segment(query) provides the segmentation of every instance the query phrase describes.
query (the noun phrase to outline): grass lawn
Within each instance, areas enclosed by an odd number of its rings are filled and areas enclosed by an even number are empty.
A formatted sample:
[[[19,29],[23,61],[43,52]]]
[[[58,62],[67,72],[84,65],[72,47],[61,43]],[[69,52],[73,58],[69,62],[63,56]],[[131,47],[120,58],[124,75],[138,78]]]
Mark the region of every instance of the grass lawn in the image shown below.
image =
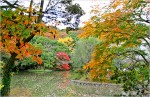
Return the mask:
[[[93,97],[112,96],[116,94],[120,94],[121,92],[121,90],[117,87],[110,87],[102,86],[98,87],[90,86],[82,86],[71,84],[69,79],[67,77],[69,74],[69,72],[63,71],[53,71],[51,72],[40,73],[28,72],[20,72],[12,77],[11,90],[11,96],[27,96],[34,97],[32,96],[45,97],[56,97],[60,96],[67,97],[73,97],[71,96],[78,97]]]

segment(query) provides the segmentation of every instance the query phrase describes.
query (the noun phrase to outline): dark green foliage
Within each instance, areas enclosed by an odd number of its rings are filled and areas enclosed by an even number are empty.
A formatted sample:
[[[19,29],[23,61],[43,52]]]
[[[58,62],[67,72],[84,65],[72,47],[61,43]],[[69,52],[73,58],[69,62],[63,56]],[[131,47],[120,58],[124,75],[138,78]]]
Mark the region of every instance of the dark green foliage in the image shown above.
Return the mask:
[[[66,8],[68,12],[73,13],[71,14],[76,14],[83,15],[84,13],[84,12],[80,6],[79,4],[73,4],[75,5],[69,6]]]

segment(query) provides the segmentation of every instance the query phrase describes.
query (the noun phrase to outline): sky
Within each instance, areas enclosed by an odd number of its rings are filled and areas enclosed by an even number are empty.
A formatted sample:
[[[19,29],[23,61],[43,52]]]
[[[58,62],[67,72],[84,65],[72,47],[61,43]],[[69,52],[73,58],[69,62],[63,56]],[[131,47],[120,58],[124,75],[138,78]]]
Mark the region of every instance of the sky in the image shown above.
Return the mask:
[[[101,7],[103,7],[109,4],[110,2],[110,0],[74,0],[73,3],[73,4],[78,3],[82,8],[85,12],[85,14],[84,15],[80,17],[80,22],[79,27],[83,27],[84,26],[84,22],[88,21],[90,19],[91,15],[90,13],[92,9],[92,6],[97,5],[97,4]],[[58,26],[58,28],[62,29],[66,27],[64,26]]]
[[[90,20],[91,14],[90,13],[92,9],[92,6],[97,5],[97,4],[101,7],[103,7],[109,4],[110,2],[110,0],[74,0],[73,4],[74,3],[76,3],[80,4],[80,5],[85,12],[87,14],[83,15],[80,19],[81,19],[80,27],[81,26],[83,25],[83,22],[88,21],[89,18]]]
[[[93,6],[98,4],[100,7],[103,7],[109,4],[110,2],[110,0],[74,0],[73,3],[78,3],[82,8],[85,12],[85,13],[82,17],[81,15],[80,21],[81,21],[79,25],[79,27],[80,27],[84,26],[84,22],[88,21],[90,19],[91,15],[90,13],[92,9],[92,5]],[[59,26],[61,27],[57,26],[61,29],[62,28],[64,28],[64,26]]]
[[[85,26],[84,25],[84,23],[82,23],[88,21],[89,18],[90,20],[91,14],[90,13],[92,9],[93,4],[94,5],[98,5],[97,4],[101,7],[103,7],[109,4],[110,2],[110,0],[73,0],[73,4],[78,3],[82,8],[85,12],[85,14],[80,18],[81,22],[80,21],[79,27]],[[25,4],[26,7],[30,6],[29,5],[29,1],[31,0],[25,0],[21,3]],[[58,26],[58,28],[62,29],[66,27],[64,26]],[[47,0],[45,0],[45,3],[48,3]],[[37,2],[40,0],[33,0]]]

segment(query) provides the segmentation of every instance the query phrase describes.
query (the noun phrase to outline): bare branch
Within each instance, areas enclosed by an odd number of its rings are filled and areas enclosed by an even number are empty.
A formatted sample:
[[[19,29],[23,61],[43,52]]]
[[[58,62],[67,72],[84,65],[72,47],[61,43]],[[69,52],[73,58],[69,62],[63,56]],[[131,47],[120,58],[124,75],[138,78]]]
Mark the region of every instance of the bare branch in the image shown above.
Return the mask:
[[[18,8],[19,5],[17,4],[18,0],[13,4],[12,4],[6,0],[4,0],[2,1],[8,5],[8,7],[14,8]],[[16,5],[18,6],[15,6]]]
[[[29,10],[29,17],[31,17],[32,10],[33,0],[30,1]]]
[[[146,65],[147,64],[148,66],[149,62],[141,52],[141,50],[136,51],[138,50],[128,50],[122,53],[117,54],[118,56],[129,53],[134,53],[138,55],[140,55],[144,60]]]
[[[42,14],[44,4],[44,0],[41,0],[40,8],[39,13],[38,19],[37,23],[40,23],[42,20],[43,15]]]

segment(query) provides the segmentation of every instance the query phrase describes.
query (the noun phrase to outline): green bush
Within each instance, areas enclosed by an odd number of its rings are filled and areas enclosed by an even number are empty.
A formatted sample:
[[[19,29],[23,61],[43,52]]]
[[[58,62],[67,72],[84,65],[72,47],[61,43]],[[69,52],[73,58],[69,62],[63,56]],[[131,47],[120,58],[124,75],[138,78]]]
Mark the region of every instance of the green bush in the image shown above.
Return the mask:
[[[34,46],[42,49],[42,52],[41,57],[43,61],[43,64],[39,66],[41,66],[43,68],[49,68],[47,69],[53,68],[54,65],[55,67],[55,60],[56,62],[55,58],[55,54],[58,52],[63,52],[70,53],[69,48],[63,44],[58,42],[57,40],[50,40],[49,38],[41,36],[37,36],[35,37],[31,40],[31,44],[35,45]],[[39,67],[36,62],[32,62],[31,59],[32,58],[26,58],[23,60],[19,61],[19,66],[25,66],[33,68],[38,67]]]
[[[75,80],[85,80],[83,81],[88,80],[89,80],[89,74],[87,74],[86,70],[82,68],[78,68],[72,71],[72,75],[68,76],[72,79]]]
[[[77,42],[79,39],[77,35],[77,33],[71,32],[67,35],[70,37],[75,41],[73,42]]]
[[[72,66],[76,68],[77,67],[78,68],[82,67],[87,63],[90,61],[92,52],[93,52],[94,48],[94,46],[100,42],[97,38],[90,37],[85,39],[80,39],[80,40],[76,42],[76,45],[74,49],[75,49],[73,53],[71,54],[71,58],[73,62],[72,65]]]

